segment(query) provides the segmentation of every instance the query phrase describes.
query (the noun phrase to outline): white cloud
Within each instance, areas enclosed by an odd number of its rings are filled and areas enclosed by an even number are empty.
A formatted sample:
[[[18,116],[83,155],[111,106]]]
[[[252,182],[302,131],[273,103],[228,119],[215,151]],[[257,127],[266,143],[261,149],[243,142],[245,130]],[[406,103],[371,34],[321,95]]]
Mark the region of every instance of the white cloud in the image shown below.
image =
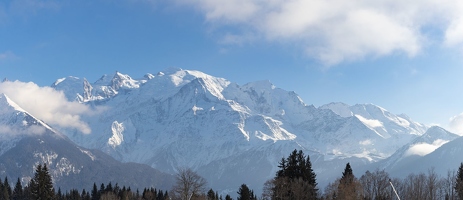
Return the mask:
[[[463,43],[463,17],[459,18],[461,19],[455,20],[453,21],[448,28],[445,33],[445,44],[449,46],[454,46]]]
[[[75,128],[86,134],[91,132],[90,126],[81,120],[81,115],[91,114],[94,112],[88,106],[75,102],[70,102],[65,98],[64,94],[49,87],[40,87],[34,83],[30,82],[28,83],[17,81],[12,82],[9,81],[0,83],[0,92],[5,94],[22,108],[34,116],[44,121],[49,124],[58,126]]]
[[[0,61],[13,60],[18,58],[14,53],[10,51],[5,51],[7,52],[0,53]]]
[[[45,133],[45,128],[41,126],[34,125],[30,126],[25,129],[16,129],[9,126],[4,125],[0,125],[0,134],[2,138],[1,140],[5,140],[5,138],[12,137],[20,135],[25,135],[32,134],[34,135],[41,134]]]
[[[205,12],[206,20],[211,21],[215,21],[229,23],[233,23],[242,22],[246,23],[246,21],[251,19],[261,8],[257,3],[256,1],[244,0],[190,0],[177,0],[177,2],[186,5],[194,5],[199,9]]]
[[[454,116],[450,118],[449,129],[453,132],[459,135],[463,135],[463,113],[459,113],[461,114]]]
[[[405,156],[416,155],[423,156],[428,154],[432,152],[444,144],[448,142],[449,141],[439,139],[437,140],[436,140],[431,144],[426,143],[422,143],[416,144],[409,148],[405,154]]]
[[[255,35],[265,40],[295,44],[300,47],[302,51],[328,65],[333,65],[344,61],[361,59],[367,56],[379,57],[399,53],[412,57],[421,52],[432,40],[452,46],[463,43],[463,21],[461,17],[463,10],[463,3],[458,0],[431,0],[415,1],[407,0],[403,1],[383,0],[372,1],[366,0],[355,0],[351,1],[339,0],[270,0],[266,1],[258,0],[176,0],[183,5],[192,5],[204,14],[206,21],[215,25],[234,26],[239,30],[253,31]],[[443,38],[427,35],[424,29],[430,28],[442,33]],[[233,35],[226,35],[225,39],[233,41],[240,37]]]

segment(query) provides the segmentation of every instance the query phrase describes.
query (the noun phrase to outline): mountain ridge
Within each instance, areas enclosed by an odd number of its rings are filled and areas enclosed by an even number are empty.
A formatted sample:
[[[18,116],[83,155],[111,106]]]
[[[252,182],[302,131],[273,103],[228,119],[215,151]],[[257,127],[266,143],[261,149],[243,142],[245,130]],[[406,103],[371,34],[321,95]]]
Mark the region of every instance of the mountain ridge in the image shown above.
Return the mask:
[[[135,79],[120,72],[103,76],[92,84],[85,78],[80,79],[76,77],[60,79],[51,85],[55,90],[63,92],[69,101],[76,101],[94,108],[101,106],[106,108],[97,115],[84,116],[80,119],[93,129],[91,134],[83,134],[75,128],[57,127],[71,140],[84,148],[101,150],[120,161],[146,164],[167,173],[175,173],[177,167],[189,167],[199,172],[215,185],[219,186],[218,190],[228,191],[243,183],[259,187],[268,179],[274,176],[279,159],[295,149],[302,149],[313,158],[313,165],[320,179],[321,186],[331,180],[333,174],[327,169],[342,168],[345,162],[351,162],[353,166],[370,164],[386,159],[405,145],[426,133],[427,126],[414,121],[403,115],[395,115],[380,107],[373,104],[359,104],[351,106],[343,103],[332,103],[318,107],[308,105],[294,92],[278,88],[268,81],[251,82],[241,86],[225,79],[212,76],[199,71],[171,68],[157,73],[149,73],[141,78]]]
[[[276,163],[270,163],[283,156],[276,144],[283,142],[288,150],[295,149],[303,149],[309,152],[310,156],[317,157],[322,166],[348,158],[354,158],[369,163],[385,159],[413,139],[425,133],[427,126],[388,112],[384,108],[371,104],[361,104],[350,106],[343,104],[336,105],[346,113],[341,113],[328,105],[317,107],[308,105],[294,92],[289,92],[275,86],[268,81],[251,82],[241,86],[222,78],[217,78],[199,71],[172,68],[156,73],[149,78],[133,79],[127,75],[121,76],[128,80],[138,81],[138,85],[129,85],[124,92],[115,95],[98,98],[83,103],[91,103],[110,107],[108,111],[101,114],[100,119],[90,118],[84,119],[96,134],[82,135],[72,138],[76,142],[89,148],[100,149],[121,161],[143,163],[172,174],[177,166],[187,166],[199,171],[210,172],[217,175],[224,171],[234,171],[225,165],[223,169],[213,169],[214,163],[221,159],[224,163],[228,159],[240,160],[235,155],[248,158],[260,151],[266,156],[261,167],[255,165],[253,168],[267,171],[267,177],[261,178],[260,182],[272,176]],[[107,77],[106,85],[94,84],[93,88],[99,87],[104,88],[113,87]],[[112,136],[117,136],[119,142],[107,144]],[[125,131],[114,132],[112,128],[116,124]],[[55,88],[66,93],[66,88],[60,88],[58,84]],[[98,95],[95,91],[92,96]]]

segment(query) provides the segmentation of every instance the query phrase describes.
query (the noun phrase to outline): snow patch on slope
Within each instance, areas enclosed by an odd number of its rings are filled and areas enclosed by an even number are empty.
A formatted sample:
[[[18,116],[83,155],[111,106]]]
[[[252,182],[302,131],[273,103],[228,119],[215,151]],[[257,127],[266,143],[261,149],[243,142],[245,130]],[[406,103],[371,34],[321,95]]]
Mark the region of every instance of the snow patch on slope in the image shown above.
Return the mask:
[[[114,121],[111,126],[112,137],[109,138],[107,143],[110,147],[115,148],[120,145],[125,141],[130,141],[134,140],[136,130],[130,120],[131,119],[129,119],[125,121],[120,123],[118,121]]]
[[[383,123],[378,120],[372,119],[367,119],[365,118],[360,115],[355,115],[355,117],[356,117],[364,124],[371,129],[374,129],[379,127],[383,127]]]

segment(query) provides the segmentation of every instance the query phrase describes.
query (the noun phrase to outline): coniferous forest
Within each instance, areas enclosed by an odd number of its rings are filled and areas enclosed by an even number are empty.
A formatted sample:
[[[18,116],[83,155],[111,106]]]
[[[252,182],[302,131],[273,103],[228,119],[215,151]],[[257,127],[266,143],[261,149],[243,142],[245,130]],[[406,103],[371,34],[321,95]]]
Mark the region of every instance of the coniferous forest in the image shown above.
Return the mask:
[[[463,199],[463,162],[456,171],[449,171],[446,177],[439,177],[431,168],[427,173],[411,174],[401,179],[389,177],[388,173],[383,170],[367,171],[360,177],[356,177],[350,164],[346,164],[344,171],[340,173],[340,177],[329,184],[322,190],[318,188],[315,174],[312,168],[309,156],[304,156],[303,152],[295,150],[286,158],[281,158],[275,177],[267,181],[263,186],[263,193],[258,195],[244,183],[237,188],[236,200],[310,200],[314,199],[327,200],[380,200],[399,199],[416,200],[454,200]],[[178,169],[176,176],[176,183],[169,192],[152,188],[137,189],[133,190],[128,186],[120,186],[116,183],[98,184],[94,183],[91,191],[73,189],[69,191],[62,191],[59,187],[55,189],[46,164],[39,164],[36,168],[34,176],[29,183],[23,186],[19,177],[14,185],[7,177],[0,179],[0,200],[27,200],[31,199],[39,200],[122,200],[228,200],[233,198],[227,193],[224,197],[212,189],[206,190],[207,181],[190,169]]]

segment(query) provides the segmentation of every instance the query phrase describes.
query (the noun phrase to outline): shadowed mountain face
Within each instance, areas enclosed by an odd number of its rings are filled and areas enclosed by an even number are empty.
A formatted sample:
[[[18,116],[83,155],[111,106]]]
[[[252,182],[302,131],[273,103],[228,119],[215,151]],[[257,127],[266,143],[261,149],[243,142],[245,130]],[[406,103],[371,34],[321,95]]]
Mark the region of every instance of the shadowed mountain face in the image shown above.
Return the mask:
[[[1,143],[5,148],[0,156],[0,177],[9,177],[9,180],[14,180],[19,177],[23,183],[28,183],[34,174],[36,165],[45,163],[49,168],[55,187],[59,187],[64,191],[72,189],[91,189],[94,183],[98,184],[111,182],[115,184],[130,186],[132,188],[155,187],[161,189],[169,189],[173,182],[173,177],[152,168],[147,165],[132,163],[122,163],[103,153],[97,150],[90,150],[80,147],[75,144],[65,136],[55,131],[41,121],[35,118],[20,108],[4,95],[0,99],[0,110],[4,120],[1,125],[4,129],[1,134],[2,138]]]

